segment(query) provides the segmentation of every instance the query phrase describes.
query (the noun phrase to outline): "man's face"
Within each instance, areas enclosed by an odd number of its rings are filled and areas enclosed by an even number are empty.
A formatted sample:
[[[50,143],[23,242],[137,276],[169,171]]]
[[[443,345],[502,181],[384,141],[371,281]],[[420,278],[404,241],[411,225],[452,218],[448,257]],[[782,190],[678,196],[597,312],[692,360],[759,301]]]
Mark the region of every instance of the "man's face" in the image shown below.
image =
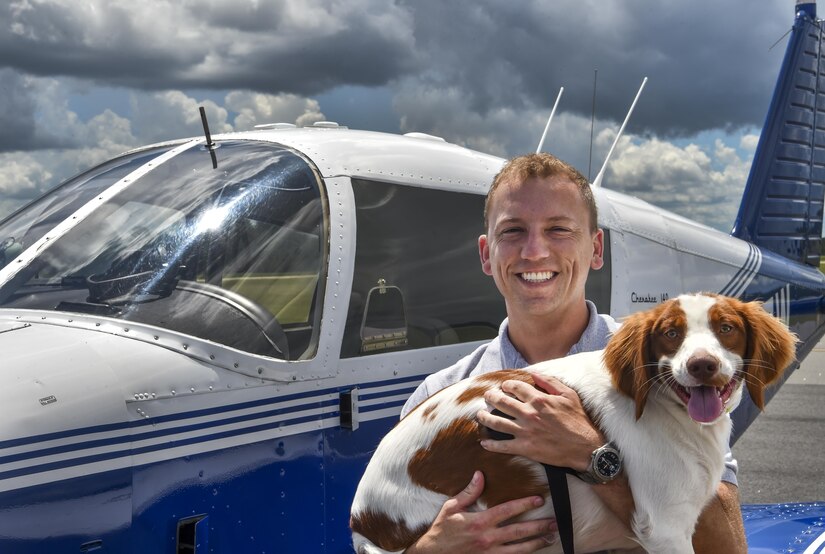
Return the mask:
[[[564,175],[545,178],[531,178],[521,183],[502,183],[496,191],[488,215],[489,223],[488,234],[479,237],[479,249],[483,272],[492,276],[505,301],[509,318],[535,316],[564,315],[568,309],[583,304],[586,278],[589,270],[602,268],[603,234],[601,230],[591,234],[589,211],[575,184]]]

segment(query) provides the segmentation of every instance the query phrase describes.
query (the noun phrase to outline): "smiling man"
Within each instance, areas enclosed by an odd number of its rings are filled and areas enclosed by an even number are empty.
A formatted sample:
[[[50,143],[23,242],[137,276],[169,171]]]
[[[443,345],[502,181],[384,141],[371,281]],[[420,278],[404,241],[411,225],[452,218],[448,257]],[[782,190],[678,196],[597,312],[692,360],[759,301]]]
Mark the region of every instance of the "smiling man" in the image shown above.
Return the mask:
[[[533,157],[517,158],[497,178],[488,196],[485,212],[487,234],[479,237],[479,249],[483,272],[492,276],[505,301],[509,322],[508,335],[513,344],[529,364],[565,356],[581,337],[589,321],[589,307],[585,300],[585,283],[590,269],[600,269],[603,264],[603,233],[596,225],[596,209],[590,188],[586,181],[576,186],[564,170],[576,170],[549,156],[534,156],[537,160],[530,163]],[[560,172],[544,176],[536,174],[543,168]],[[606,319],[605,324],[611,331],[615,326],[612,319]],[[548,157],[546,168],[538,163]],[[529,176],[520,180],[521,172]]]
[[[595,305],[585,299],[585,285],[589,271],[603,267],[604,233],[598,228],[596,204],[589,183],[575,168],[548,154],[533,154],[512,159],[496,177],[488,193],[485,208],[485,233],[478,240],[482,271],[492,276],[505,301],[507,315],[496,338],[453,365],[426,378],[402,409],[402,417],[426,398],[449,385],[467,377],[508,368],[518,368],[580,352],[601,350],[618,324],[608,315],[598,314]],[[587,478],[598,454],[610,445],[584,412],[576,392],[556,380],[534,379],[543,391],[517,381],[505,381],[500,389],[487,394],[487,402],[514,418],[512,422],[481,411],[478,420],[488,427],[513,434],[514,440],[481,442],[488,450],[525,456],[541,463],[572,468]],[[478,512],[472,508],[484,489],[484,476],[478,471],[463,492],[446,501],[432,526],[406,553],[441,552],[533,552],[556,539],[556,524],[551,519],[512,523],[511,519],[543,503],[540,497],[518,499]],[[736,462],[730,459],[717,497],[702,514],[694,540],[697,552],[742,552],[746,550],[735,482]],[[621,472],[592,487],[628,530],[634,503],[627,480]]]

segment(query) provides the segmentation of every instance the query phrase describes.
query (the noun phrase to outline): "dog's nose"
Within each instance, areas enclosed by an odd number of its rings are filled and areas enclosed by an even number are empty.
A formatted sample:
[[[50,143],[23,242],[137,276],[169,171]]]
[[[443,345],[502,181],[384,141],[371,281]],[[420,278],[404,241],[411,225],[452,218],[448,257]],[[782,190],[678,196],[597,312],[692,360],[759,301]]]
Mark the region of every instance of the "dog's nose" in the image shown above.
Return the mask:
[[[702,353],[691,357],[688,359],[687,366],[688,371],[691,376],[702,381],[713,377],[719,371],[719,364],[716,358],[706,353]]]

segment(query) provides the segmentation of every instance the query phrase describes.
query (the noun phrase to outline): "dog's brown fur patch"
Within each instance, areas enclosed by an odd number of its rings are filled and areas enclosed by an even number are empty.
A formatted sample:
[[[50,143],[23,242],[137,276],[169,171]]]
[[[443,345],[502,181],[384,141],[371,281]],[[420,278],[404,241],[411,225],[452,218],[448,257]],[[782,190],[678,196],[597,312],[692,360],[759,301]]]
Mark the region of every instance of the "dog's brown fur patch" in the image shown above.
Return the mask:
[[[483,396],[488,390],[499,385],[505,381],[510,380],[518,380],[534,385],[531,374],[527,371],[514,369],[507,369],[487,373],[474,378],[474,384],[470,386],[462,393],[457,397],[456,402],[459,405],[472,401]]]
[[[415,543],[428,529],[427,525],[420,526],[415,529],[411,529],[403,522],[396,521],[381,513],[370,510],[365,510],[351,517],[350,526],[353,531],[367,537],[377,546],[385,550],[394,551],[403,550]]]
[[[423,419],[428,420],[433,420],[436,415],[436,409],[438,406],[438,402],[432,402],[425,408],[424,408],[421,415]]]
[[[548,491],[546,483],[531,470],[525,460],[511,455],[489,452],[480,446],[479,441],[487,437],[475,419],[462,418],[455,421],[437,434],[429,448],[417,451],[408,465],[408,472],[413,482],[427,489],[452,497],[465,488],[470,481],[475,470],[481,470],[485,477],[484,491],[480,499],[489,507],[511,500],[536,495],[545,496]]]

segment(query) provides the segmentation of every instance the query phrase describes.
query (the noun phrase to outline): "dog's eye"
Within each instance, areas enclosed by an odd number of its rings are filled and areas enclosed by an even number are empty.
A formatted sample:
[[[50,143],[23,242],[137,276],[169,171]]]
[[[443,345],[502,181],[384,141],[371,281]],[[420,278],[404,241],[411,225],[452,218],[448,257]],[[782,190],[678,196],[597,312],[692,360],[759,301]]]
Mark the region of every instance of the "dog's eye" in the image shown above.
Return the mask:
[[[720,332],[724,334],[726,334],[732,331],[733,329],[732,325],[726,324],[721,324],[720,327]]]
[[[670,339],[675,339],[679,337],[679,332],[675,329],[671,328],[665,332],[665,336]]]

